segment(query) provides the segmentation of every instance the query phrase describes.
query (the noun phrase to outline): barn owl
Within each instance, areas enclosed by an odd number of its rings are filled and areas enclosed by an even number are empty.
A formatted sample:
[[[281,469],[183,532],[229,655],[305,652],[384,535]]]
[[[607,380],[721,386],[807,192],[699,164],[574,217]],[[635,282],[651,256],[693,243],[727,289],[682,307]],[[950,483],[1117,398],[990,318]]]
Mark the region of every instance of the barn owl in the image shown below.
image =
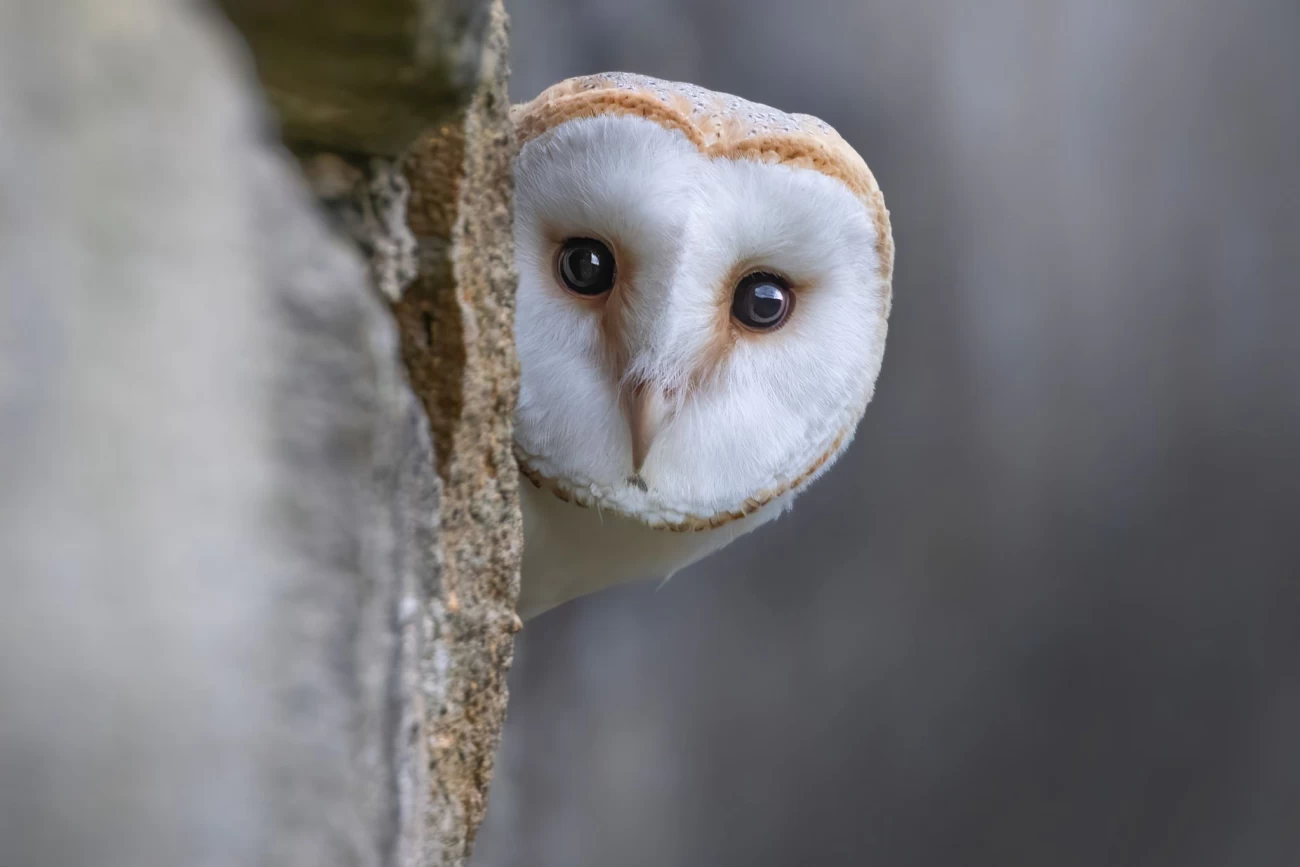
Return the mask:
[[[775,518],[844,451],[870,399],[883,357],[892,293],[893,240],[883,196],[866,163],[828,124],[692,85],[621,73],[570,78],[511,110],[521,147],[516,166],[516,262],[519,278],[515,328],[522,377],[514,425],[525,535],[519,615],[526,620],[565,601],[618,582],[667,576]]]

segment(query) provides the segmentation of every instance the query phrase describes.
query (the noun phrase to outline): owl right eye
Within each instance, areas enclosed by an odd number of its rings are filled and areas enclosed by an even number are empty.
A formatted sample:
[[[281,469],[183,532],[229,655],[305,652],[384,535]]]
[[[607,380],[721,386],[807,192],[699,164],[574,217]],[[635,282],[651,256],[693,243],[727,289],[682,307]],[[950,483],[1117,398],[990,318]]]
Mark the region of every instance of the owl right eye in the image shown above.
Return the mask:
[[[776,275],[760,272],[756,272],[741,280],[735,291],[731,311],[735,320],[748,330],[758,332],[772,331],[780,327],[789,315],[793,302],[793,296],[786,282]]]
[[[557,268],[560,278],[568,289],[576,294],[587,297],[596,297],[612,289],[615,279],[615,261],[612,253],[604,243],[590,238],[572,238],[565,241],[561,248],[557,263]]]

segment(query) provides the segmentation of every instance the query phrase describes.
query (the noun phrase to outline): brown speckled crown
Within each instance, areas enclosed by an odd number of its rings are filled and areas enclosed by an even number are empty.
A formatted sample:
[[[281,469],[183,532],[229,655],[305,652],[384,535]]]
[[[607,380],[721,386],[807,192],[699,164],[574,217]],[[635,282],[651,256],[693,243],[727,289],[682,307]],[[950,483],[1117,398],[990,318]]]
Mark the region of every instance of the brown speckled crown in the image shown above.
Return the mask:
[[[684,134],[703,153],[716,158],[745,159],[812,169],[844,183],[868,209],[876,228],[881,277],[887,286],[892,278],[894,250],[888,210],[874,176],[858,153],[828,124],[812,116],[786,113],[770,107],[687,83],[671,82],[629,73],[611,73],[570,78],[545,90],[531,101],[512,108],[520,146],[571,119],[613,114],[639,116]]]

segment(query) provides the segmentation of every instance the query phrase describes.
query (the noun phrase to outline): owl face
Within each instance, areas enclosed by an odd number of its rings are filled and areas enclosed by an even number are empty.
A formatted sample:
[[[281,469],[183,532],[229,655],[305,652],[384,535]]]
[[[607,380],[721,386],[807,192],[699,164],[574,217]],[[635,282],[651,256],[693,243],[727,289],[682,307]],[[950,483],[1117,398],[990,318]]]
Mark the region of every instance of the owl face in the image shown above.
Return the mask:
[[[514,437],[525,476],[560,497],[673,530],[713,528],[782,501],[825,469],[847,444],[871,396],[883,355],[890,296],[888,218],[838,173],[819,170],[815,160],[780,160],[742,147],[752,137],[718,128],[712,138],[693,112],[656,95],[653,100],[676,114],[666,120],[649,112],[583,108],[555,113],[555,103],[611,88],[598,86],[562,91],[528,105],[519,124],[524,142],[516,167],[516,263],[520,275],[515,326],[522,374]]]

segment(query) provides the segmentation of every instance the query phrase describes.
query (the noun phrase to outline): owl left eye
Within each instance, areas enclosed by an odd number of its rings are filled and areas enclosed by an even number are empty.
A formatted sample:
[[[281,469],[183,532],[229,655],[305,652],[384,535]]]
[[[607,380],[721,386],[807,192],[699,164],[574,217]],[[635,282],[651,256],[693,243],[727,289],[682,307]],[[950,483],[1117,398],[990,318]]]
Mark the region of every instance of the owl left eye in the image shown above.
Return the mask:
[[[560,277],[569,290],[579,295],[591,297],[603,294],[612,287],[615,279],[615,263],[613,255],[604,243],[590,238],[572,238],[565,241],[560,251],[557,264]]]
[[[793,294],[785,280],[772,274],[756,273],[748,276],[741,280],[734,293],[731,315],[743,326],[754,331],[771,331],[783,324],[788,316],[793,305]]]

